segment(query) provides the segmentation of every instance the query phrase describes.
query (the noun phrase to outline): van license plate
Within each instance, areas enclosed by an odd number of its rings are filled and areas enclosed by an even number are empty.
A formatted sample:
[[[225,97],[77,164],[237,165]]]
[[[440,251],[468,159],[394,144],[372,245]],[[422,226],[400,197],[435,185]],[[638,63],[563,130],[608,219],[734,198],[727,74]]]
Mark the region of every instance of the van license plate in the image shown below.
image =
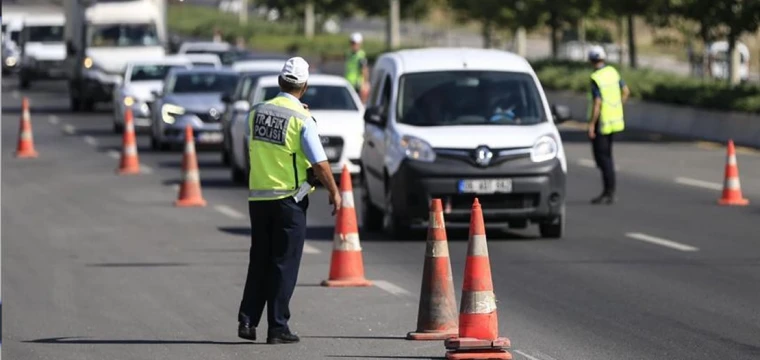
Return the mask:
[[[512,192],[512,179],[474,179],[470,180],[460,180],[458,186],[459,193],[476,193],[480,194],[499,193],[508,193]]]
[[[198,141],[202,143],[218,143],[222,141],[223,137],[222,133],[216,132],[206,132],[198,135]]]

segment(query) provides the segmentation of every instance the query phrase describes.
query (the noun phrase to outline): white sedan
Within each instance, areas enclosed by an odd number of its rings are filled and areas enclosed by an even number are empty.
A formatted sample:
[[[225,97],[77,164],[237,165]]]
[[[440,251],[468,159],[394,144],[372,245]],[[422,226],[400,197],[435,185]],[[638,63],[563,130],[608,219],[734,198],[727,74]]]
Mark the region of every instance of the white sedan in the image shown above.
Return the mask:
[[[353,176],[361,172],[360,159],[364,133],[364,108],[358,95],[353,88],[343,77],[331,75],[313,74],[309,77],[308,88],[301,101],[308,105],[310,112],[316,121],[322,143],[334,174],[340,174],[345,164]],[[232,156],[231,163],[233,180],[237,182],[245,182],[248,172],[248,140],[246,136],[247,119],[239,117],[231,123]],[[280,92],[277,75],[261,77],[250,94],[248,103],[255,104],[268,100],[276,96]]]
[[[191,68],[192,64],[189,59],[182,57],[166,57],[162,59],[133,62],[127,64],[122,83],[114,92],[113,107],[113,124],[114,132],[119,133],[123,131],[126,108],[132,108],[134,124],[136,128],[149,128],[151,124],[150,106],[154,99],[153,92],[162,89],[166,75],[171,68]]]

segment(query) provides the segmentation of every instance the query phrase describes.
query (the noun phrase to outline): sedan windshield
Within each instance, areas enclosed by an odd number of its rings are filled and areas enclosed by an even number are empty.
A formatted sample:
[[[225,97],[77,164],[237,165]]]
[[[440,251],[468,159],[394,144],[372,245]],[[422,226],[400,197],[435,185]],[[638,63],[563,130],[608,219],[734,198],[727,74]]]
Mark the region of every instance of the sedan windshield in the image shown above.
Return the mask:
[[[404,75],[400,81],[397,109],[399,122],[416,126],[478,125],[487,124],[510,125],[532,125],[546,120],[541,98],[533,78],[527,74],[495,71],[454,71],[446,72],[415,73]]]
[[[90,29],[90,46],[97,47],[121,47],[144,46],[154,46],[159,45],[155,24],[109,24],[107,25],[93,25]]]
[[[183,66],[175,65],[137,65],[133,67],[129,81],[133,82],[138,81],[148,81],[163,80],[166,76],[170,69],[175,68],[184,68]]]
[[[347,88],[343,86],[317,85],[310,85],[307,89],[303,97],[300,99],[302,103],[307,104],[310,110],[341,110],[354,111],[358,109],[351,94]],[[279,87],[265,87],[264,91],[265,101],[275,97],[280,91]]]
[[[63,26],[29,26],[28,29],[28,42],[63,42]]]
[[[185,73],[176,75],[167,86],[170,93],[221,93],[230,92],[236,87],[238,76],[237,74],[201,72],[202,73]]]

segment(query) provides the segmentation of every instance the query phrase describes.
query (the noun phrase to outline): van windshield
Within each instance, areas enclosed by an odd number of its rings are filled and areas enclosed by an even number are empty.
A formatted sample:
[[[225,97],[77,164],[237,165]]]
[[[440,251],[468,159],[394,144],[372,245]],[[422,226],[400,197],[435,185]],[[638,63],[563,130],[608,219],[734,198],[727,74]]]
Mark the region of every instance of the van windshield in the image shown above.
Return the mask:
[[[400,80],[397,110],[397,122],[417,126],[481,125],[485,124],[506,125],[531,125],[547,121],[541,98],[533,78],[529,74],[495,71],[453,71],[445,72],[412,73],[402,76]]]
[[[90,46],[95,47],[121,47],[144,46],[155,46],[159,45],[155,24],[116,24],[90,25]]]
[[[64,31],[63,26],[28,26],[28,42],[63,42],[63,33]]]

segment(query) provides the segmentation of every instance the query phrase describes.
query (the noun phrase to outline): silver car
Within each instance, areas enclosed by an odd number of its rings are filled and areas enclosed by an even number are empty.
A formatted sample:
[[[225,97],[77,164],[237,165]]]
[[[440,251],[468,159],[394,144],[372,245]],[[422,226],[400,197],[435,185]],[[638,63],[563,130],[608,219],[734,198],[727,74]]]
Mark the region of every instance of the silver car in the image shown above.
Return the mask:
[[[184,133],[186,125],[191,125],[194,130],[195,144],[221,145],[223,140],[221,118],[226,106],[221,99],[223,93],[231,92],[235,88],[239,75],[236,71],[229,69],[194,68],[190,69],[172,69],[167,76],[162,90],[154,92],[155,101],[149,104],[152,119],[151,142],[151,148],[158,150],[167,150],[174,144],[184,144]]]
[[[128,63],[124,75],[124,81],[114,90],[113,108],[114,112],[113,127],[115,132],[120,134],[123,130],[125,115],[128,108],[132,110],[135,128],[151,129],[151,117],[148,104],[154,101],[153,92],[160,90],[163,86],[164,80],[170,69],[175,68],[192,68],[190,60],[180,57],[173,58],[167,57],[159,60],[146,60]]]

